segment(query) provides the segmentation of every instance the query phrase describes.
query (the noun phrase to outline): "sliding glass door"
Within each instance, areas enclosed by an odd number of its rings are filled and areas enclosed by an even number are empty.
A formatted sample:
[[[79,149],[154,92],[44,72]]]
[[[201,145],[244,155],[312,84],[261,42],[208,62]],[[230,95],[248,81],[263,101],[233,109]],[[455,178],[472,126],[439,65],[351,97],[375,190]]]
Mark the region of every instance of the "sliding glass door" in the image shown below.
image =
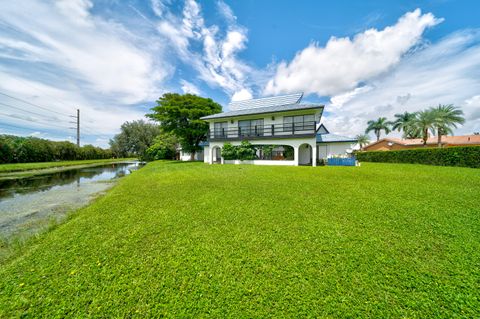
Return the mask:
[[[254,120],[242,120],[238,121],[239,133],[240,136],[263,136],[264,132],[264,120],[262,119],[256,119]]]

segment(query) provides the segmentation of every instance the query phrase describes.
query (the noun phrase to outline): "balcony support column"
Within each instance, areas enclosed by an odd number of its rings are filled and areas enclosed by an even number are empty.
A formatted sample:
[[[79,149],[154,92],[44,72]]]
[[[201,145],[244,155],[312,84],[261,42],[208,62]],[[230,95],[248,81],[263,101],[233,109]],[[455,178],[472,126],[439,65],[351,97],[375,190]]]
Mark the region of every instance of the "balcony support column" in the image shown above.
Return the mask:
[[[214,150],[213,152],[213,147],[210,146],[209,149],[209,164],[213,164],[213,154]]]
[[[315,167],[317,166],[317,146],[315,142],[312,146],[311,144],[312,152],[312,166]]]
[[[294,146],[294,166],[299,166],[299,146]]]

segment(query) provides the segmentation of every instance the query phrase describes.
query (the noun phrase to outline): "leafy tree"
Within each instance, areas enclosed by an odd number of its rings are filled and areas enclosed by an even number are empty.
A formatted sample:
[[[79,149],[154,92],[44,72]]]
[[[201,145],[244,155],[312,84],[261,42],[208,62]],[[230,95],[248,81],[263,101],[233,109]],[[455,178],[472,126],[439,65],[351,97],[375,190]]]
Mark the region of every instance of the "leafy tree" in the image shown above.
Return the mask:
[[[153,113],[146,116],[152,119],[158,121],[163,131],[174,134],[178,138],[183,150],[191,154],[191,160],[193,160],[196,152],[201,150],[200,143],[205,140],[209,129],[208,123],[200,119],[201,117],[221,112],[222,108],[220,104],[216,103],[212,99],[200,97],[192,94],[186,94],[182,95],[175,93],[166,93],[157,101],[157,105],[152,109]]]
[[[14,156],[14,145],[11,136],[1,135],[0,136],[0,163],[9,163],[13,162]]]
[[[154,140],[161,132],[160,127],[155,124],[148,123],[143,120],[136,120],[138,121],[126,122],[121,126],[121,132],[112,138],[109,143],[114,154],[118,157],[125,157],[133,154],[140,157],[144,156],[147,149],[154,144]]]
[[[360,134],[355,137],[360,147],[360,150],[362,150],[364,146],[369,144],[370,142],[370,137],[366,134]]]
[[[420,132],[415,125],[415,121],[418,113],[403,112],[405,113],[396,114],[394,115],[395,119],[392,124],[392,130],[403,131],[403,138],[417,138],[421,136]]]
[[[77,157],[77,149],[78,147],[74,144],[70,142],[66,141],[61,141],[63,142],[58,142],[55,146],[55,159],[58,160],[75,160]]]
[[[388,121],[385,117],[381,117],[376,120],[371,120],[367,122],[368,127],[367,128],[365,132],[367,134],[372,131],[376,134],[377,142],[380,138],[382,129],[387,135],[391,131],[390,128],[392,124],[392,123]]]
[[[156,137],[152,146],[151,146],[146,150],[145,155],[142,159],[145,160],[150,160],[171,159],[175,159],[176,151],[176,147],[178,140],[173,134],[163,133]]]
[[[439,104],[436,108],[431,108],[431,110],[434,114],[435,120],[433,126],[437,133],[438,147],[441,147],[441,143],[442,135],[452,134],[453,132],[452,128],[457,128],[457,124],[462,124],[465,122],[465,118],[463,116],[463,111],[456,107],[451,104],[447,105],[443,105]]]
[[[37,162],[84,159],[92,159],[109,158],[112,156],[111,151],[89,145],[79,147],[72,143],[67,141],[54,141],[33,137],[22,137],[10,135],[0,135],[0,163],[14,163]]]

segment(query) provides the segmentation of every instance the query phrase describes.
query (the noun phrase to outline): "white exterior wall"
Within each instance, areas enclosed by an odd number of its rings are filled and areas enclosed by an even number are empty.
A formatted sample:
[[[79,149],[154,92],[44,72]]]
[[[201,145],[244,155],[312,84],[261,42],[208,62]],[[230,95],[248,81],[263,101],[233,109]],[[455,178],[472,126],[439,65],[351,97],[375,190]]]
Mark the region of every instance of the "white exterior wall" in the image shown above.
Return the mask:
[[[181,151],[180,149],[180,160],[183,161],[190,161],[191,154],[187,152]],[[204,151],[199,151],[195,153],[194,161],[204,161]]]
[[[322,159],[327,158],[332,156],[345,155],[347,154],[347,149],[352,149],[354,145],[355,144],[353,144],[349,142],[340,142],[336,143],[335,142],[331,143],[321,143],[317,144],[318,152],[318,159]]]

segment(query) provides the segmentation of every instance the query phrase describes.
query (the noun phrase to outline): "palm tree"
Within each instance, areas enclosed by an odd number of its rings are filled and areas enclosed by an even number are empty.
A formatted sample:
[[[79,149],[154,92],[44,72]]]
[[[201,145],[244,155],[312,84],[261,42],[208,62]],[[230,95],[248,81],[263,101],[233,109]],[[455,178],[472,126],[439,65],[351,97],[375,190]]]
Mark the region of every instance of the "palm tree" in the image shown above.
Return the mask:
[[[463,116],[463,111],[451,104],[447,105],[443,105],[439,104],[436,108],[431,108],[431,111],[435,113],[435,118],[434,129],[436,130],[438,142],[438,147],[441,147],[441,143],[442,135],[453,134],[452,128],[457,128],[457,124],[461,124],[465,123],[465,119]]]
[[[419,111],[414,122],[415,129],[416,128],[421,134],[421,135],[424,147],[426,145],[429,135],[429,131],[435,132],[434,131],[434,126],[436,118],[436,116],[435,112],[431,109],[426,109],[428,110]]]
[[[380,138],[381,133],[382,129],[386,134],[390,133],[390,128],[392,124],[392,123],[388,121],[385,117],[381,117],[376,120],[371,120],[367,122],[368,127],[367,128],[365,132],[367,134],[373,130],[376,136],[377,140],[377,142]]]
[[[360,134],[355,137],[355,138],[360,147],[360,150],[363,150],[363,147],[368,144],[370,143],[370,137],[366,134]]]
[[[393,122],[392,130],[404,131],[403,132],[403,137],[406,138],[416,138],[420,137],[420,132],[416,129],[415,124],[415,120],[417,115],[416,111],[415,113],[403,112],[405,113],[396,114],[393,116],[397,119]]]

